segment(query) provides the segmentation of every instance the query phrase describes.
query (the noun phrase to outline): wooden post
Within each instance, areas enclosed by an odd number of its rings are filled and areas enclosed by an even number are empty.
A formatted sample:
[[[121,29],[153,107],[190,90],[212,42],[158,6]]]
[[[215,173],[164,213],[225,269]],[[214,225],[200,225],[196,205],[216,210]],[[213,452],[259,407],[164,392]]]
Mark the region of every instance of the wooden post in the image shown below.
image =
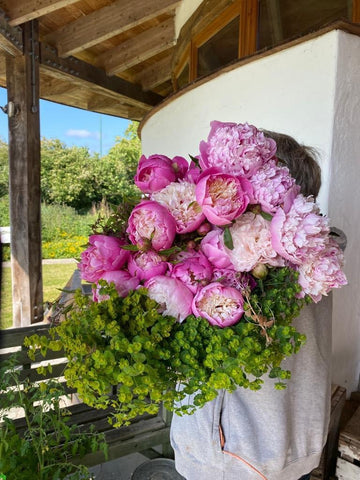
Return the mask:
[[[40,194],[40,137],[39,114],[39,57],[38,24],[34,20],[23,25],[24,39],[24,54],[16,57],[8,56],[6,60],[6,69],[8,100],[9,128],[10,197],[11,239],[11,254],[13,302],[13,326],[24,326],[42,320],[43,310],[42,268],[41,251]],[[15,108],[11,109],[11,101]]]

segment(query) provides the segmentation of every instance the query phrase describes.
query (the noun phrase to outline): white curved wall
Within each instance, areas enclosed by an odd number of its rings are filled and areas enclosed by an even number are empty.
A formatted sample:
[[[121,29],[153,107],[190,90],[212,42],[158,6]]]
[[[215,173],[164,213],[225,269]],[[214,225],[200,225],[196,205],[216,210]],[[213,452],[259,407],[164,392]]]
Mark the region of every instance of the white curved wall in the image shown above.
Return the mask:
[[[214,78],[175,97],[153,112],[143,124],[141,135],[144,154],[162,153],[169,156],[197,154],[199,142],[207,137],[211,120],[253,123],[258,127],[290,134],[303,143],[315,147],[319,152],[323,178],[319,200],[323,213],[329,212],[333,224],[343,228],[348,237],[349,245],[346,254],[346,272],[351,284],[335,294],[334,317],[334,381],[347,387],[349,392],[357,389],[360,370],[360,297],[357,292],[359,285],[359,257],[355,244],[359,236],[360,223],[357,209],[359,202],[356,183],[360,175],[359,153],[360,149],[360,93],[359,62],[352,62],[350,58],[356,58],[360,45],[360,38],[340,31],[332,31],[321,36],[243,65]]]

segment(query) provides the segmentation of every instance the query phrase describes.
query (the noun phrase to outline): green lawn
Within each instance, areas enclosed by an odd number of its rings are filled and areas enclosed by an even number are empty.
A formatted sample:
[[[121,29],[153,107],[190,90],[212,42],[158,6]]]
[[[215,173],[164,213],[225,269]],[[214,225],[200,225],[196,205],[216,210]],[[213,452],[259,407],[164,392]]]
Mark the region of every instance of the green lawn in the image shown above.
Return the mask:
[[[53,302],[60,294],[60,290],[64,287],[74,271],[76,267],[75,262],[70,264],[47,264],[43,265],[43,294],[44,302],[46,301]],[[3,279],[1,305],[0,324],[1,328],[7,328],[12,326],[12,310],[11,287],[11,271],[10,267],[3,267]]]

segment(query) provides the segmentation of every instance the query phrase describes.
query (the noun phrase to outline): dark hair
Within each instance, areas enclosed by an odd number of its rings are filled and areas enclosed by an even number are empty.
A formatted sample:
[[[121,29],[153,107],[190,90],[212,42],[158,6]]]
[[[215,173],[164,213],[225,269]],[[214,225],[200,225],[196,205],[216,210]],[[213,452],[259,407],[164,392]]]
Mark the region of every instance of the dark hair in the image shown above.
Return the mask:
[[[262,130],[265,136],[272,138],[277,143],[277,151],[276,155],[280,162],[282,162],[288,167],[291,174],[295,179],[297,184],[301,187],[301,193],[305,196],[311,195],[316,198],[320,189],[321,183],[321,170],[316,160],[317,154],[316,150],[311,147],[301,145],[293,138],[287,135],[275,132],[264,130]]]

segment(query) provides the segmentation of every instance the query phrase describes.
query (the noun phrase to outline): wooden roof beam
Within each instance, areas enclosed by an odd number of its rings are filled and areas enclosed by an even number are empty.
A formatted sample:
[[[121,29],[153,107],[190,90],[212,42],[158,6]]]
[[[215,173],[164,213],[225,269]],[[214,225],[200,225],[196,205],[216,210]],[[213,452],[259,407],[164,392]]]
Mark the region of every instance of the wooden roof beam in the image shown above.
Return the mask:
[[[137,81],[141,84],[144,91],[148,91],[152,89],[165,82],[171,78],[172,56],[170,52],[169,55],[147,68],[142,71],[140,75],[137,76]]]
[[[118,46],[110,50],[99,56],[97,64],[105,68],[108,75],[113,75],[119,73],[152,57],[166,50],[176,43],[174,23],[174,18],[169,19],[159,25],[149,29],[122,43]]]
[[[122,112],[124,117],[131,120],[141,120],[145,114],[144,109],[140,109],[137,107],[121,101],[114,101],[114,99],[109,97],[98,95],[94,95],[88,100],[87,105],[88,110],[102,113],[113,112],[115,107],[119,112]]]
[[[1,5],[3,5],[10,18],[9,25],[16,26],[31,20],[55,11],[79,1],[80,0],[2,0]]]
[[[40,85],[40,97],[45,98],[49,100],[54,99],[55,101],[58,96],[70,94],[80,88],[77,84],[73,83],[70,85],[66,81],[53,78],[49,77],[41,80]]]
[[[67,57],[101,42],[143,23],[161,14],[174,10],[181,0],[144,0],[143,0],[116,0],[115,2],[76,20],[75,21],[48,35],[45,39],[47,43],[56,45],[60,57]]]
[[[141,108],[148,108],[156,105],[164,98],[152,92],[144,92],[140,86],[129,82],[116,76],[111,77],[107,76],[105,71],[92,65],[73,57],[63,59],[58,57],[55,49],[48,45],[40,43],[41,52],[40,59],[42,69],[57,74],[58,78],[71,77],[77,82],[85,82],[90,86],[95,85],[99,91],[103,90],[107,94],[111,93],[115,96],[121,96],[125,98]]]
[[[17,56],[23,54],[23,35],[21,27],[13,27],[9,25],[8,18],[4,11],[0,9],[0,50],[12,56]]]

